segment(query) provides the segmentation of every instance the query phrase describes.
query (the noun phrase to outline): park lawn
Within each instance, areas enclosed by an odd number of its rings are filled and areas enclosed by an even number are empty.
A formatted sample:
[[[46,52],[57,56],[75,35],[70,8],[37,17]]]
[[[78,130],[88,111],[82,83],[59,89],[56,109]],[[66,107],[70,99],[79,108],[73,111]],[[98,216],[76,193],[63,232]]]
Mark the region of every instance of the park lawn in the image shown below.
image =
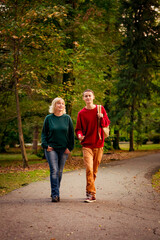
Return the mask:
[[[17,160],[21,160],[22,158],[22,157],[21,153],[2,153],[4,154],[0,154],[0,161],[4,160],[7,161],[7,160],[10,161]],[[28,160],[34,160],[32,159],[36,160],[40,158],[36,155],[34,154],[33,154],[27,154]]]
[[[22,156],[20,152],[19,154],[19,149],[12,149],[11,152],[0,154],[0,196],[4,195],[16,189],[29,184],[29,183],[34,182],[41,180],[42,180],[48,176],[49,176],[49,169],[45,159],[40,159],[37,155],[29,153],[31,152],[27,151],[28,162],[30,167],[29,169],[23,169],[22,164],[23,166],[22,160]]]
[[[155,190],[160,193],[160,168],[159,171],[152,176],[152,185]]]
[[[141,150],[139,151],[143,150],[145,151],[146,150],[160,150],[160,144],[143,144],[145,145],[141,145],[137,147],[136,145],[134,146],[135,150]],[[120,143],[119,146],[120,144],[120,149],[123,150],[129,150],[129,143],[127,142],[125,143]]]
[[[37,169],[39,170],[24,171],[26,170],[22,171],[12,172],[12,171],[4,173],[0,173],[0,196],[4,195],[10,192],[23,186],[25,186],[32,182],[34,182],[42,180],[49,176],[49,170],[45,169]]]

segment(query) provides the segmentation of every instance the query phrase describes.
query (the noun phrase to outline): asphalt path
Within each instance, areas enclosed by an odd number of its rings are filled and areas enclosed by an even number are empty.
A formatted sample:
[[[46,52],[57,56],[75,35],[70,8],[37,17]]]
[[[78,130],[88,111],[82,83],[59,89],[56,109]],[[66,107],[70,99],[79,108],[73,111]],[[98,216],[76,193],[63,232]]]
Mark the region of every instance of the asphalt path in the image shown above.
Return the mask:
[[[94,203],[84,203],[85,193],[85,169],[64,173],[61,186],[61,202],[52,204],[50,196],[50,183],[48,178],[43,181],[33,183],[12,192],[0,198],[0,239],[3,240],[68,240],[154,240],[160,240],[160,194],[154,191],[151,184],[151,176],[160,166],[160,153],[150,155],[126,160],[114,161],[108,164],[101,165],[99,169],[96,181],[97,195],[97,201]]]

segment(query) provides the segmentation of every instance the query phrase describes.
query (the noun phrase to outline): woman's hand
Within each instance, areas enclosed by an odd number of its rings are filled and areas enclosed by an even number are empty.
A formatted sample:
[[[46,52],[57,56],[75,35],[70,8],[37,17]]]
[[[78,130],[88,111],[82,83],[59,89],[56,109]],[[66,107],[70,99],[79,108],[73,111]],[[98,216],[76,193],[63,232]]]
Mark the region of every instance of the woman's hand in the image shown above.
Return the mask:
[[[53,148],[49,146],[48,145],[47,151],[49,152],[53,150]]]
[[[67,148],[64,153],[66,154],[70,154],[70,152],[68,148]]]

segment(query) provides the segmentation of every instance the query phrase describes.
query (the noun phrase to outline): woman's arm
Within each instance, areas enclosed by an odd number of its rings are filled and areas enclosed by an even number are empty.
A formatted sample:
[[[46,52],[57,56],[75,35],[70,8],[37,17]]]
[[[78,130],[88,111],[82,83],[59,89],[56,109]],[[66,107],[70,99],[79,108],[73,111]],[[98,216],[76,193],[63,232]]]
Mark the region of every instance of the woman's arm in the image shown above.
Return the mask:
[[[70,117],[69,118],[69,126],[68,139],[69,139],[68,148],[69,151],[72,151],[74,147],[74,130],[72,121]]]
[[[47,137],[48,135],[48,123],[47,118],[45,118],[42,130],[41,137],[41,143],[43,144],[41,144],[43,148],[47,149],[48,147]]]

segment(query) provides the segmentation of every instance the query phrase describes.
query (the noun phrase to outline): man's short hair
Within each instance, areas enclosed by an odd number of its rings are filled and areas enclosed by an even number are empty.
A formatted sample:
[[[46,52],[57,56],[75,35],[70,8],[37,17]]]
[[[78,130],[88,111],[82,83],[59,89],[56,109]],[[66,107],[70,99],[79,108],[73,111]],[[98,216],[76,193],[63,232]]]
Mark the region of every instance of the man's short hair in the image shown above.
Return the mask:
[[[85,93],[88,92],[92,92],[93,96],[94,94],[94,92],[90,89],[86,89],[83,93],[83,97]]]

